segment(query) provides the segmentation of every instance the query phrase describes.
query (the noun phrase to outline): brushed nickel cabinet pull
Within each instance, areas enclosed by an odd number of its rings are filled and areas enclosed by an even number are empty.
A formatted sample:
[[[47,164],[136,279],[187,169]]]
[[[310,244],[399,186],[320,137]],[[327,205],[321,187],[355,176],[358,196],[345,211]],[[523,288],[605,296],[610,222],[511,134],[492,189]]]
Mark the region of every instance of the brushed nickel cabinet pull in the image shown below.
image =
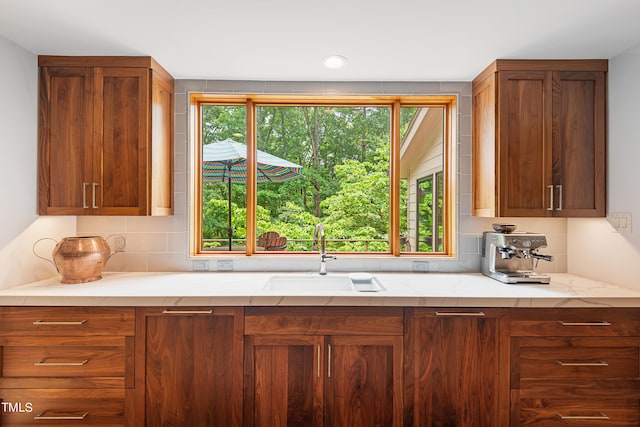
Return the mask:
[[[558,189],[559,197],[559,201],[558,206],[556,209],[557,211],[561,211],[563,207],[563,190],[562,185],[557,185],[556,188]]]
[[[611,418],[604,413],[600,411],[599,415],[575,415],[571,416],[567,415],[562,415],[561,413],[557,413],[557,415],[560,419],[565,420],[607,420]]]
[[[481,311],[475,312],[444,312],[436,311],[435,314],[437,316],[455,316],[480,317],[485,316],[485,313]]]
[[[77,325],[83,325],[88,321],[85,319],[78,321],[49,321],[37,320],[33,322],[33,325],[45,326],[56,325],[68,326]]]
[[[98,206],[96,203],[96,187],[100,184],[96,183],[92,183],[92,208],[96,209]]]
[[[213,314],[214,310],[213,309],[205,310],[176,310],[166,309],[162,311],[162,314]]]
[[[575,367],[605,367],[610,365],[607,362],[603,360],[595,362],[564,362],[560,360],[556,360],[556,363],[560,365],[560,366]]]
[[[321,376],[321,347],[319,343],[317,346],[317,378],[320,378]]]
[[[89,183],[85,182],[83,182],[82,185],[82,191],[83,209],[84,207],[86,209],[90,207],[87,205],[86,196],[86,190]]]
[[[552,211],[554,208],[554,189],[553,185],[548,185],[547,187],[549,190],[550,203],[550,207],[547,208],[548,211]]]
[[[600,321],[582,322],[560,321],[559,322],[560,324],[564,326],[610,326],[611,324],[610,322],[606,321]]]
[[[43,359],[39,361],[34,363],[34,366],[83,366],[87,364],[89,360],[87,359],[77,362],[47,362]]]
[[[331,378],[331,351],[332,349],[331,344],[328,344],[328,352],[327,356],[328,360],[328,367],[327,371],[328,373],[327,377],[330,378]]]
[[[86,412],[81,415],[70,415],[52,416],[54,415],[49,416],[45,415],[46,411],[41,413],[40,413],[33,418],[36,420],[84,420],[89,414],[89,412]]]

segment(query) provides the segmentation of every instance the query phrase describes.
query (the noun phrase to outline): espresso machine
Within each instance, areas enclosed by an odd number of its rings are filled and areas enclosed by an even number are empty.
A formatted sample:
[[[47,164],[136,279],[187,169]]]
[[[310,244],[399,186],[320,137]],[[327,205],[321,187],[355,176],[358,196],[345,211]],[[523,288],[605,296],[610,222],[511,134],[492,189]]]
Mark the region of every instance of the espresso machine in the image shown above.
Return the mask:
[[[482,273],[501,282],[511,284],[528,283],[549,284],[550,278],[547,274],[537,273],[533,270],[540,259],[549,262],[553,260],[552,256],[539,254],[537,250],[547,246],[546,236],[542,234],[523,232],[503,231],[483,232],[482,255]]]

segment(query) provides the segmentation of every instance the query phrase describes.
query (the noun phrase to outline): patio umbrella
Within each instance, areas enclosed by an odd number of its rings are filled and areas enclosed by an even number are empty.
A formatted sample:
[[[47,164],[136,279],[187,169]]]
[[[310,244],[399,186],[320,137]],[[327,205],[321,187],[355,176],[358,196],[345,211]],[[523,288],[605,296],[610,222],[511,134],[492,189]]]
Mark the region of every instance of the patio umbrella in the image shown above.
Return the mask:
[[[228,182],[228,225],[229,249],[231,252],[232,242],[231,197],[231,183],[245,183],[247,177],[246,168],[247,164],[246,149],[246,144],[229,139],[205,145],[202,150],[202,178],[206,181],[213,181]],[[279,182],[298,178],[302,176],[302,166],[257,149],[257,182]]]

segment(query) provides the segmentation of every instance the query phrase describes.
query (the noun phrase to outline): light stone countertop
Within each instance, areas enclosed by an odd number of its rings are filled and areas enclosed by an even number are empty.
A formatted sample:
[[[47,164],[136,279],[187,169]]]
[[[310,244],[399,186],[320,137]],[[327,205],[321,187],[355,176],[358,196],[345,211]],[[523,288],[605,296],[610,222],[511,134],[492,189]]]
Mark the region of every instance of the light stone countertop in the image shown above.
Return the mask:
[[[381,292],[330,291],[271,291],[262,289],[272,275],[287,275],[298,276],[313,273],[235,272],[230,273],[210,272],[159,273],[105,273],[102,280],[80,284],[61,284],[58,277],[6,289],[0,289],[0,305],[12,306],[387,306],[470,307],[640,307],[640,289],[627,288],[568,274],[551,274],[551,283],[547,285],[504,284],[479,274],[433,273],[373,273],[386,290]],[[333,276],[344,273],[328,273]]]

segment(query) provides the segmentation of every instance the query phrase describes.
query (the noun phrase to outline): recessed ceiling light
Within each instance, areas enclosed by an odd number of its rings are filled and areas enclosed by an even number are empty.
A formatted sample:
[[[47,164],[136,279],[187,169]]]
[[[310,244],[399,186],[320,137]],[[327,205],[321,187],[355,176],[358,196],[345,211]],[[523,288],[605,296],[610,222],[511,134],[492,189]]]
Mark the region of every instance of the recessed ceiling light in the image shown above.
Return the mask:
[[[332,69],[337,69],[343,67],[347,60],[345,57],[338,55],[332,55],[325,57],[322,61],[325,67]]]

